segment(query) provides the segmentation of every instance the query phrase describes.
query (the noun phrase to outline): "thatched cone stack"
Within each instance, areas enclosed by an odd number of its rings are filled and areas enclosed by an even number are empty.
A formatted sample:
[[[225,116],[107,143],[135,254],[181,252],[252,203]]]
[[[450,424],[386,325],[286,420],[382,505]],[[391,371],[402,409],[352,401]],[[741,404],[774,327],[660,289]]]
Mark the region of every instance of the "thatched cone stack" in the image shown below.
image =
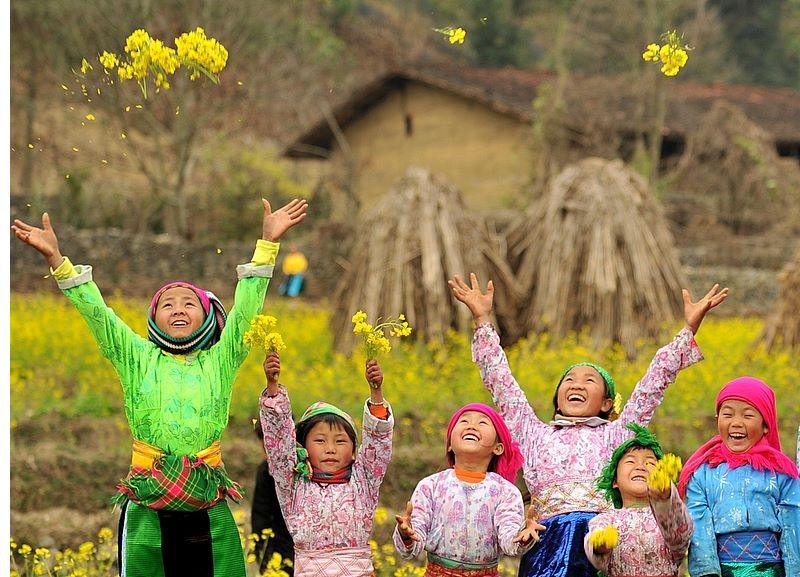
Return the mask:
[[[800,213],[796,202],[792,202],[791,194],[800,187],[800,170],[792,159],[782,159],[776,151],[773,136],[748,119],[741,109],[725,101],[717,101],[705,116],[695,132],[688,138],[686,149],[676,169],[669,177],[668,194],[671,220],[681,225],[711,233],[714,227],[722,226],[721,233],[749,234],[767,232],[778,234],[797,226]]]
[[[559,337],[570,331],[588,328],[596,343],[615,341],[621,343],[629,355],[634,355],[637,339],[655,336],[663,323],[673,319],[682,312],[681,287],[685,285],[678,257],[661,208],[649,191],[645,180],[618,161],[590,158],[567,167],[549,183],[543,196],[511,230],[508,237],[508,248],[521,290],[531,294],[533,298],[521,310],[520,319],[525,331],[547,331]]]
[[[800,250],[798,250],[793,260],[785,266],[779,277],[780,291],[778,298],[758,340],[770,350],[779,346],[790,348],[800,347]]]
[[[498,316],[505,310],[513,310],[513,276],[498,248],[498,243],[491,240],[483,224],[467,212],[458,190],[424,169],[410,167],[404,177],[358,226],[354,248],[349,257],[349,267],[342,276],[333,297],[337,307],[332,320],[336,349],[347,353],[352,350],[355,340],[352,330],[351,316],[359,309],[367,313],[369,322],[374,323],[376,318],[396,317],[400,313],[405,314],[417,338],[441,340],[449,329],[468,330],[471,325],[471,316],[466,308],[452,298],[447,281],[457,274],[463,276],[475,271],[484,284],[489,277],[508,289],[496,293],[495,299]]]

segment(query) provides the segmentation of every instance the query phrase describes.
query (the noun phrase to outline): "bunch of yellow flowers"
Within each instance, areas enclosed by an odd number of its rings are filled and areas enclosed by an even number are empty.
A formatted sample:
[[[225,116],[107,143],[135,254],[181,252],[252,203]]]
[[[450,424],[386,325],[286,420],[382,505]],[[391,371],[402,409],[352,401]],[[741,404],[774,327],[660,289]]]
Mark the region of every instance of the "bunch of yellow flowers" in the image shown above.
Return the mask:
[[[463,44],[465,40],[466,34],[466,30],[460,27],[456,28],[448,27],[437,29],[433,30],[445,36],[446,39],[452,44]]]
[[[591,533],[589,541],[593,548],[614,549],[618,544],[618,529],[610,524],[609,526]]]
[[[671,483],[677,481],[682,467],[682,463],[680,457],[667,453],[660,459],[655,467],[650,473],[647,482],[648,487],[656,491],[665,491],[669,488]]]
[[[667,32],[662,35],[663,45],[653,43],[649,44],[642,56],[645,61],[662,63],[661,72],[667,76],[675,76],[686,63],[688,60],[688,55],[687,51],[690,50],[689,45],[682,45],[682,36],[678,36],[677,31],[673,30]]]
[[[179,67],[183,66],[190,70],[190,80],[196,80],[202,73],[218,85],[218,75],[226,66],[228,53],[224,46],[215,39],[206,37],[204,30],[198,26],[196,30],[186,33],[175,39],[176,49],[165,45],[161,40],[153,38],[144,29],[138,29],[128,36],[124,49],[127,56],[123,59],[112,53],[105,51],[97,58],[106,71],[116,69],[121,80],[136,80],[147,99],[147,77],[151,76],[157,89],[170,89],[169,79]]]
[[[391,317],[382,322],[377,323],[375,326],[367,323],[367,314],[363,311],[359,310],[352,316],[351,320],[354,325],[353,333],[363,335],[363,341],[362,346],[367,359],[375,359],[379,353],[387,353],[391,351],[391,346],[385,332],[388,328],[390,336],[398,337],[404,337],[410,335],[412,330],[403,314],[400,314],[396,320]]]
[[[267,315],[257,315],[251,323],[250,329],[244,334],[243,339],[244,344],[250,348],[254,347],[259,347],[268,353],[279,352],[287,347],[286,346],[281,335],[277,332],[270,330],[278,323],[275,317]]]

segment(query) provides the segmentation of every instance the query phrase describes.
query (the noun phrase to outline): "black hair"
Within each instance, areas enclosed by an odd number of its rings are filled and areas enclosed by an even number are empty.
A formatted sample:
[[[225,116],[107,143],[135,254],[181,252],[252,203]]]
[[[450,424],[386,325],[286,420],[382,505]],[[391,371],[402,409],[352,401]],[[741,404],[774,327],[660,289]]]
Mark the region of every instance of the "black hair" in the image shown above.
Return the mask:
[[[296,427],[296,440],[301,446],[305,446],[306,438],[309,432],[317,423],[322,422],[326,423],[332,428],[342,428],[347,434],[353,444],[354,452],[357,445],[356,440],[356,434],[351,425],[343,418],[338,415],[331,413],[323,413],[310,418],[297,424]]]

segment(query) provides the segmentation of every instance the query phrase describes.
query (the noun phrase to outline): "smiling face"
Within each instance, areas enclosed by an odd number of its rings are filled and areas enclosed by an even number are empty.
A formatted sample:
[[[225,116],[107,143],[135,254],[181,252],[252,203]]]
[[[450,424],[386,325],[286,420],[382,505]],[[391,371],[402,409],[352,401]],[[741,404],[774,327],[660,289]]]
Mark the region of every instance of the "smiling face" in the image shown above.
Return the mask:
[[[489,416],[479,411],[465,411],[458,418],[452,429],[449,440],[448,452],[452,451],[455,457],[455,463],[459,464],[459,458],[463,461],[478,462],[484,461],[487,469],[494,455],[501,455],[504,450],[502,443],[498,442],[498,436],[493,423]]]
[[[201,327],[205,318],[205,314],[198,296],[194,291],[185,287],[177,286],[168,289],[161,295],[157,303],[154,319],[157,327],[172,338],[184,338],[192,334]]]
[[[353,442],[343,426],[321,420],[312,426],[305,438],[304,446],[308,453],[308,458],[313,469],[327,473],[332,473],[342,470],[353,462],[355,448]]]
[[[762,415],[754,406],[744,401],[733,399],[727,399],[720,406],[717,420],[718,432],[723,442],[730,451],[737,453],[745,452],[758,443],[767,431]]]
[[[622,498],[623,506],[628,507],[633,506],[637,503],[647,502],[648,497],[647,480],[651,471],[659,461],[653,450],[640,447],[632,447],[623,456],[618,463],[613,487],[618,489]]]
[[[556,396],[558,412],[566,417],[592,417],[610,411],[613,406],[613,401],[606,397],[606,387],[605,382],[597,370],[590,366],[580,365],[571,369],[564,377],[559,385]]]

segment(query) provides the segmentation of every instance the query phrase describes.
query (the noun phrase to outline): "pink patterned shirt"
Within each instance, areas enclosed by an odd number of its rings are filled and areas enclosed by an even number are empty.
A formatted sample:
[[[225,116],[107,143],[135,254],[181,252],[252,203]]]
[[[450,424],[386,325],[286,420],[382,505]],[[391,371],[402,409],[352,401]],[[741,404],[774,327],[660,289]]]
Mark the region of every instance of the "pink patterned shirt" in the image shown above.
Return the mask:
[[[624,426],[632,422],[645,426],[649,423],[669,384],[674,382],[678,371],[702,360],[702,355],[691,331],[687,327],[680,331],[672,342],[657,351],[645,375],[637,384],[618,419],[612,422],[595,417],[581,423],[545,423],[538,418],[512,373],[496,332],[487,322],[476,329],[472,347],[473,360],[478,363],[483,381],[514,438],[519,442],[524,456],[523,475],[533,501],[539,508],[540,518],[576,511],[606,511],[611,505],[596,489],[596,481],[616,446],[634,434]]]
[[[453,469],[448,469],[427,477],[419,482],[411,498],[412,506],[411,523],[415,532],[421,537],[421,541],[413,541],[411,547],[406,547],[396,526],[393,538],[395,546],[401,557],[408,559],[419,556],[423,549],[444,558],[460,562],[484,564],[496,564],[501,555],[518,556],[526,552],[534,543],[524,547],[512,542],[525,524],[522,495],[516,486],[494,472],[488,472],[484,480],[478,483],[468,483],[458,479]]]
[[[646,576],[673,577],[679,575],[680,566],[686,554],[693,531],[693,521],[673,484],[670,498],[663,501],[650,500],[650,507],[616,509],[598,515],[589,522],[589,532],[585,538],[584,545],[587,556],[594,566],[611,577],[622,576]],[[611,525],[618,529],[619,537],[618,546],[607,554],[595,555],[589,540],[592,532]]]
[[[297,459],[295,449],[295,428],[291,415],[291,407],[285,388],[280,387],[277,395],[272,398],[263,393],[260,400],[260,417],[264,434],[264,446],[267,453],[270,473],[275,479],[276,492],[286,523],[297,549],[309,551],[367,546],[373,523],[373,517],[378,501],[380,485],[390,461],[392,448],[393,417],[390,410],[388,420],[379,419],[372,415],[365,404],[363,420],[362,443],[357,453],[350,481],[342,484],[322,484],[294,477],[294,469]]]

